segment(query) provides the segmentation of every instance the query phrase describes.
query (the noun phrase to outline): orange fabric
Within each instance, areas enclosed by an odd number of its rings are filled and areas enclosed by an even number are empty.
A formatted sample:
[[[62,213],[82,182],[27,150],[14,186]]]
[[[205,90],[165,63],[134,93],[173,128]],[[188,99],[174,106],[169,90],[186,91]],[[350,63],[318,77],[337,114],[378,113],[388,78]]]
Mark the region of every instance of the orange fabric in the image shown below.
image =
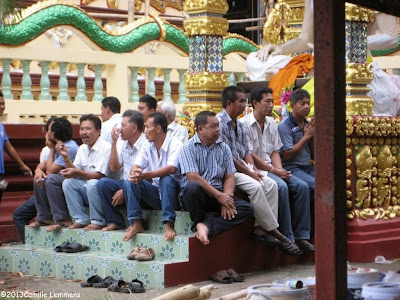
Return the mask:
[[[282,91],[282,89],[293,84],[298,77],[303,76],[303,72],[308,73],[313,69],[314,65],[314,57],[310,54],[300,54],[295,57],[282,69],[278,73],[273,76],[268,86],[273,90],[274,105],[280,105],[280,97],[279,95]]]

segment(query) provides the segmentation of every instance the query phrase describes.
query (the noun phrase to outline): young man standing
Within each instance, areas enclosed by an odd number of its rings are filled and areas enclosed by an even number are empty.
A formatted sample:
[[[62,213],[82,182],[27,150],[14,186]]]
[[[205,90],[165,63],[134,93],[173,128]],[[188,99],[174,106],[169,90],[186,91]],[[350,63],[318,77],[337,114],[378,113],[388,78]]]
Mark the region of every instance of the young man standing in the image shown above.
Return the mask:
[[[131,110],[127,110],[122,114],[121,129],[114,127],[112,134],[112,138],[111,151],[109,163],[110,171],[113,172],[121,171],[121,176],[120,180],[115,180],[105,177],[100,179],[97,185],[98,192],[103,202],[106,218],[108,225],[101,230],[105,231],[110,231],[125,228],[125,223],[124,218],[118,208],[125,203],[123,191],[123,183],[129,179],[129,172],[140,150],[144,147],[148,147],[147,139],[143,133],[144,123],[143,114],[137,111]]]
[[[203,111],[198,114],[195,119],[196,134],[181,149],[179,156],[179,160],[182,176],[182,200],[183,208],[189,212],[191,219],[194,223],[192,229],[195,233],[195,237],[199,239],[204,245],[209,245],[209,238],[228,230],[240,224],[249,218],[253,216],[253,208],[251,204],[234,196],[235,180],[234,174],[236,170],[232,158],[232,154],[228,146],[219,139],[220,133],[218,120],[214,113],[209,111]],[[206,214],[207,211],[220,211],[221,213],[217,218]]]
[[[130,181],[125,181],[123,186],[124,196],[127,202],[128,219],[131,224],[124,236],[122,240],[127,241],[134,237],[136,234],[144,231],[142,223],[143,215],[140,203],[143,201],[150,205],[153,209],[162,209],[162,221],[166,226],[166,230],[164,236],[165,240],[173,240],[176,234],[174,227],[175,217],[175,211],[178,207],[179,178],[174,175],[177,170],[177,157],[182,144],[179,140],[173,137],[167,137],[167,121],[165,117],[162,113],[157,112],[149,115],[145,123],[145,135],[150,144],[149,147],[141,149],[130,172]]]
[[[290,255],[299,255],[303,252],[292,241],[278,231],[278,190],[276,182],[270,178],[259,173],[250,152],[247,137],[246,127],[237,119],[244,111],[246,103],[246,97],[242,88],[235,86],[230,86],[224,89],[221,100],[224,110],[216,116],[220,121],[221,135],[222,140],[231,148],[234,163],[237,170],[235,174],[235,179],[236,187],[247,193],[250,201],[254,207],[254,214],[256,220],[252,238],[270,245],[279,245],[282,251]]]
[[[240,120],[246,127],[250,149],[255,164],[259,171],[263,176],[267,176],[274,180],[278,185],[279,205],[278,214],[279,230],[293,242],[296,241],[302,251],[314,251],[314,246],[309,242],[311,226],[310,219],[310,204],[309,189],[306,183],[282,168],[282,164],[279,152],[282,146],[275,120],[266,116],[271,116],[274,104],[273,94],[271,88],[261,87],[255,87],[251,93],[251,100],[253,107],[253,112],[245,116]],[[295,214],[294,234],[292,229],[291,214],[289,199],[289,191],[293,196],[295,209],[293,213]]]
[[[96,230],[100,229],[106,225],[103,204],[98,193],[96,185],[99,179],[105,177],[108,173],[108,163],[111,149],[111,145],[107,142],[100,138],[101,124],[100,119],[92,114],[84,115],[80,118],[80,128],[79,133],[83,143],[79,148],[73,163],[71,161],[67,148],[62,144],[57,152],[64,157],[66,168],[60,171],[60,174],[66,178],[63,183],[63,189],[64,193],[70,213],[75,222],[67,228],[72,229],[84,227],[85,230]],[[87,212],[86,206],[89,206],[90,218]]]
[[[10,142],[5,131],[3,124],[0,123],[0,181],[2,180],[5,173],[4,162],[4,149],[8,154],[19,166],[24,175],[28,175],[32,176],[32,172],[30,168],[23,162]],[[0,116],[2,116],[4,112],[5,108],[5,101],[3,97],[3,93],[0,91]],[[0,189],[0,203],[2,196],[4,190]]]
[[[101,134],[101,138],[106,141],[110,143],[112,142],[111,132],[114,126],[119,126],[121,122],[122,118],[120,113],[121,105],[119,100],[115,97],[109,96],[111,97],[106,97],[102,100],[101,113],[102,122]]]

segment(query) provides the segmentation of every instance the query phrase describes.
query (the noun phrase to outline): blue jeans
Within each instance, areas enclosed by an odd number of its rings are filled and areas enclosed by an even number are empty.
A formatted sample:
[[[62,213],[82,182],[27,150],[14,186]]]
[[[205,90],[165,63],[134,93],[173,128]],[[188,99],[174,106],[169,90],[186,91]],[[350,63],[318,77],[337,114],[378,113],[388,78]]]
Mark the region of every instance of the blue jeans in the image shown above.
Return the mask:
[[[105,217],[109,225],[110,223],[115,224],[121,228],[125,228],[125,222],[124,218],[120,212],[119,209],[120,206],[112,206],[111,202],[114,195],[118,190],[123,189],[123,185],[124,181],[122,180],[116,181],[118,180],[113,180],[109,178],[102,178],[97,182],[97,187],[100,198],[102,199],[105,213]]]
[[[25,243],[25,225],[28,225],[30,220],[31,220],[35,217],[36,217],[37,212],[35,204],[35,199],[34,197],[30,197],[26,202],[21,205],[13,212],[13,216],[14,222],[23,243]]]
[[[308,166],[299,166],[287,168],[288,171],[291,171],[291,174],[302,180],[308,184],[310,193],[310,199],[311,207],[314,207],[314,203],[315,183],[315,175],[314,166],[310,165]]]
[[[63,189],[68,208],[74,221],[82,225],[87,225],[90,223],[102,226],[106,226],[106,222],[104,212],[103,203],[98,193],[96,185],[98,181],[97,179],[85,180],[81,178],[71,178],[69,179],[65,179],[63,183]],[[90,218],[87,210],[87,206],[89,206]]]
[[[310,196],[308,184],[302,180],[293,175],[287,182],[268,171],[268,176],[278,183],[279,204],[278,217],[279,227],[279,231],[286,236],[292,241],[306,239],[310,239],[311,224],[310,209]],[[289,192],[292,194],[294,202],[294,233],[293,235],[291,220],[291,212],[289,198]]]
[[[127,205],[127,216],[130,223],[133,224],[135,220],[143,220],[143,214],[140,203],[144,201],[154,209],[158,210],[162,209],[162,220],[164,223],[168,221],[175,222],[175,211],[178,207],[178,202],[177,197],[179,190],[179,185],[172,176],[168,175],[160,178],[160,188],[155,187],[148,180],[143,180],[137,184],[127,180],[123,184],[123,190]]]
[[[182,201],[183,208],[190,213],[190,217],[193,222],[192,231],[195,231],[197,223],[202,223],[206,225],[209,231],[209,237],[212,237],[237,226],[254,215],[253,205],[250,203],[234,196],[234,201],[237,213],[233,219],[226,219],[220,214],[221,206],[219,202],[214,198],[208,195],[197,181],[189,181],[183,190]],[[219,213],[218,217],[211,216],[206,212],[215,212],[215,211]]]

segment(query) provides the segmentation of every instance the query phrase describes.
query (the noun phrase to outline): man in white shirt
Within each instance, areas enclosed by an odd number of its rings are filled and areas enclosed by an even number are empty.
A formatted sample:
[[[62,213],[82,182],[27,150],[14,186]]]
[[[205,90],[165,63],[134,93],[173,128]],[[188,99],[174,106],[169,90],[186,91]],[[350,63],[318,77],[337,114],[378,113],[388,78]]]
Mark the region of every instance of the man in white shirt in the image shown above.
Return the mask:
[[[290,171],[283,169],[279,151],[283,145],[281,141],[275,120],[266,116],[271,116],[274,104],[272,89],[264,87],[255,87],[251,93],[251,100],[254,111],[240,119],[246,128],[249,144],[249,148],[255,164],[261,174],[265,177],[267,176],[272,179],[278,184],[279,206],[278,214],[279,230],[293,242],[296,241],[301,249],[306,252],[314,250],[314,245],[308,242],[310,238],[311,225],[310,210],[310,194],[308,184],[299,178],[292,175]],[[290,203],[289,199],[289,192],[293,195],[294,205],[294,234],[292,229]]]
[[[175,122],[176,112],[176,108],[173,102],[171,101],[162,101],[158,102],[156,111],[163,113],[167,120],[168,124],[168,129],[167,136],[174,137],[178,138],[182,143],[183,145],[188,139],[188,129],[183,126]]]
[[[173,137],[167,137],[167,120],[163,114],[158,112],[150,114],[145,124],[145,131],[146,137],[150,143],[149,147],[141,149],[130,172],[130,181],[125,181],[123,186],[124,196],[127,201],[127,208],[128,220],[131,225],[122,239],[127,242],[137,234],[144,231],[142,223],[143,215],[140,203],[143,201],[150,205],[153,209],[162,209],[162,221],[166,226],[166,230],[164,236],[165,240],[172,240],[176,234],[174,227],[175,217],[175,210],[178,206],[177,196],[179,189],[179,178],[174,174],[177,172],[178,156],[182,143],[177,139]]]
[[[122,119],[120,112],[121,106],[120,101],[115,97],[109,96],[111,97],[106,97],[102,100],[101,113],[102,122],[101,134],[101,138],[106,141],[110,143],[112,142],[111,132],[114,126],[119,127]]]
[[[63,183],[63,189],[69,211],[74,221],[74,223],[67,228],[71,229],[80,228],[84,227],[85,230],[95,230],[100,229],[106,225],[102,200],[100,199],[96,185],[99,179],[108,175],[108,165],[111,149],[111,144],[100,138],[101,127],[101,123],[100,119],[92,114],[84,115],[80,118],[80,135],[83,144],[79,148],[73,163],[71,161],[67,149],[64,147],[57,152],[64,157],[65,168],[59,173],[66,178]],[[88,214],[86,206],[89,206],[90,218]]]
[[[143,133],[144,123],[143,114],[135,110],[128,110],[123,113],[122,117],[121,128],[114,127],[112,134],[111,154],[110,155],[109,166],[111,172],[121,171],[121,176],[120,180],[115,180],[105,177],[100,179],[97,184],[98,192],[103,202],[106,218],[108,225],[101,230],[108,231],[125,228],[125,223],[124,218],[118,208],[125,203],[123,192],[123,182],[129,179],[129,172],[141,148],[148,147],[148,141]]]

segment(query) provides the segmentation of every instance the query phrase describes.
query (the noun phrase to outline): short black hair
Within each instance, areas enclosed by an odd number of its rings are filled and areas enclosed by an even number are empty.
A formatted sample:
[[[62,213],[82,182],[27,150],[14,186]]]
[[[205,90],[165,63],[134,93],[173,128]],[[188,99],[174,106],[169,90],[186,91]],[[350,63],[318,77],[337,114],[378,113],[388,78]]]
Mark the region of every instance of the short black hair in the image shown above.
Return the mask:
[[[49,118],[44,126],[44,129],[46,133],[49,129],[50,124],[56,119],[56,117],[53,117]]]
[[[167,129],[168,123],[166,117],[160,112],[154,112],[149,115],[148,118],[153,118],[153,122],[155,126],[156,126],[160,125],[164,133],[167,133]]]
[[[226,108],[227,104],[228,101],[235,102],[235,101],[237,97],[237,93],[240,92],[245,93],[245,90],[244,92],[243,88],[236,86],[229,86],[225,88],[222,93],[222,97],[221,100],[223,108]]]
[[[3,94],[1,90],[0,93],[0,97],[3,97]]]
[[[144,122],[144,117],[142,113],[136,110],[127,109],[123,114],[122,117],[129,117],[129,123],[134,124],[138,127],[139,131],[143,132]]]
[[[88,120],[93,122],[94,126],[96,130],[100,130],[101,128],[101,121],[98,117],[93,114],[85,114],[80,117],[80,124],[84,121]]]
[[[63,117],[58,117],[60,118],[55,118],[50,128],[50,131],[54,133],[54,137],[63,142],[65,142],[71,140],[73,135],[73,131],[71,123],[65,118]]]
[[[114,114],[119,113],[120,113],[121,107],[121,105],[119,99],[115,97],[111,96],[107,97],[105,97],[102,101],[102,106],[106,108],[107,107],[111,108],[110,109]]]
[[[298,89],[294,90],[290,97],[290,100],[291,104],[294,104],[303,99],[306,98],[310,99],[311,98],[309,92],[303,89]]]
[[[201,126],[207,124],[207,118],[209,117],[216,116],[216,114],[214,112],[210,111],[203,111],[197,114],[194,122],[195,124],[196,131],[198,131],[199,126]]]
[[[258,86],[254,88],[253,88],[251,92],[251,103],[253,106],[253,101],[260,102],[263,97],[264,94],[273,94],[273,90],[270,88],[263,86]]]
[[[154,111],[157,107],[157,100],[152,96],[148,94],[146,94],[139,98],[139,102],[145,102],[149,110],[154,109]]]

